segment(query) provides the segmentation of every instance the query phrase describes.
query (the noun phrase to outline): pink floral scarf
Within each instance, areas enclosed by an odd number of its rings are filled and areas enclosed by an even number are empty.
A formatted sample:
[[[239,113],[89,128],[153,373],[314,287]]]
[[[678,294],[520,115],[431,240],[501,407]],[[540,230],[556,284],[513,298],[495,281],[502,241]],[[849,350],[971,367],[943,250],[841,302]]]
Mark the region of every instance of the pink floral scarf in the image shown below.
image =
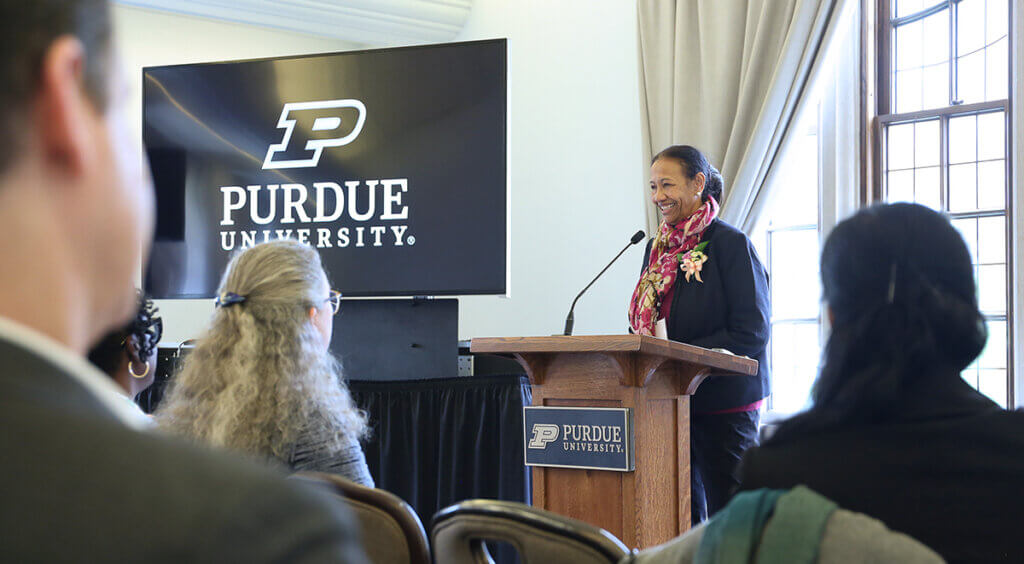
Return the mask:
[[[695,250],[703,233],[717,216],[720,206],[712,196],[688,218],[673,226],[663,222],[652,245],[648,265],[644,270],[633,293],[629,309],[630,325],[635,333],[643,335],[653,335],[662,300],[668,291],[672,287],[683,268],[689,267],[685,270],[687,281],[694,273],[700,282],[700,268],[708,259],[701,249]]]

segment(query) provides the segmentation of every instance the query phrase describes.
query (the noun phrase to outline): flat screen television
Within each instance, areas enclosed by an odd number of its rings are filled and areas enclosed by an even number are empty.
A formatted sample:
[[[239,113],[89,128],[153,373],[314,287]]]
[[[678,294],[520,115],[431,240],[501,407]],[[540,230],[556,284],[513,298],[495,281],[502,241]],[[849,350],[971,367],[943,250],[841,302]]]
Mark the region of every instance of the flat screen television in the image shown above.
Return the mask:
[[[473,42],[229,62],[150,67],[143,69],[143,139],[154,177],[157,207],[156,237],[145,277],[145,289],[156,298],[207,298],[215,295],[219,279],[233,252],[257,243],[287,236],[318,248],[333,285],[347,296],[406,296],[504,294],[508,292],[507,47],[505,39]]]

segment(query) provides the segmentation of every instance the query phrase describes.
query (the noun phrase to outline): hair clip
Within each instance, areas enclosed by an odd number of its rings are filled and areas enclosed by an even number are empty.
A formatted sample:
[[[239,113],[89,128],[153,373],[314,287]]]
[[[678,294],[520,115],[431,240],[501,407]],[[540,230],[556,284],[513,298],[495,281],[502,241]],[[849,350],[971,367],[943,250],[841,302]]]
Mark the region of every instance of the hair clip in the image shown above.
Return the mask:
[[[216,298],[215,303],[216,307],[226,307],[244,302],[247,298],[232,292],[228,292]]]
[[[887,296],[887,304],[893,304],[895,299],[896,285],[897,268],[897,264],[895,262],[891,264],[889,282]]]

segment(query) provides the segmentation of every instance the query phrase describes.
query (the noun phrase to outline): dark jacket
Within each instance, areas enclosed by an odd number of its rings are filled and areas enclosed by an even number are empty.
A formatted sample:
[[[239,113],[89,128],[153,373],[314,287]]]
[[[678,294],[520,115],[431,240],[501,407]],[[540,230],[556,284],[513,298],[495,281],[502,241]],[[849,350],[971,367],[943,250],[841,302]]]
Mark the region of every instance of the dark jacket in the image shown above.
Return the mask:
[[[344,448],[334,451],[326,448],[324,439],[316,439],[307,431],[301,434],[291,450],[290,455],[287,460],[280,460],[293,472],[320,472],[339,475],[353,482],[371,488],[375,487],[374,481],[369,471],[364,452],[358,440],[352,436],[347,439]]]
[[[947,368],[931,372],[936,376],[907,391],[899,417],[884,424],[861,425],[778,441],[769,440],[762,446],[748,450],[741,465],[741,489],[788,488],[802,483],[838,503],[844,509],[860,512],[883,521],[890,529],[910,535],[933,549],[950,562],[1024,562],[1024,544],[1020,539],[1024,514],[1024,413],[1003,410],[964,382],[955,369]]]
[[[3,454],[0,489],[0,562],[365,562],[352,519],[344,507],[285,480],[269,471],[150,432],[140,432],[125,427],[86,388],[51,363],[9,342],[0,340],[0,450]]]
[[[671,308],[666,322],[669,339],[706,348],[724,348],[735,354],[749,357],[759,362],[758,374],[752,376],[730,375],[708,376],[691,399],[693,411],[697,413],[727,409],[755,402],[769,395],[769,369],[766,353],[770,330],[770,301],[767,273],[747,235],[717,218],[704,232],[702,240],[709,242],[704,252],[709,257],[701,272],[703,283],[692,280],[688,283],[682,274],[677,278]],[[649,240],[642,269],[647,266],[653,240]]]

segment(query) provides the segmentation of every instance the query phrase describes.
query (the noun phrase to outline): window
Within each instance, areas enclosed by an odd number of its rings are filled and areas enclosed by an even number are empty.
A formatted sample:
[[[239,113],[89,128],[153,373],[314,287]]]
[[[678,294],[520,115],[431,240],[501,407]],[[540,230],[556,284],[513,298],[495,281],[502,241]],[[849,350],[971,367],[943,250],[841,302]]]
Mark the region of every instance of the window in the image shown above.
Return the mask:
[[[768,360],[770,364],[772,393],[768,403],[766,420],[796,412],[808,406],[811,387],[817,375],[827,332],[823,319],[819,268],[820,246],[836,223],[854,212],[860,202],[860,121],[861,43],[857,31],[860,27],[860,13],[852,9],[837,27],[838,33],[823,63],[820,75],[810,87],[796,121],[783,142],[778,161],[773,164],[766,180],[769,198],[760,216],[760,223],[750,234],[769,273],[772,305]]]
[[[753,240],[769,273],[771,300],[771,334],[768,355],[772,376],[772,393],[767,407],[770,411],[793,413],[805,407],[812,384],[817,375],[820,358],[820,318],[821,296],[819,270],[819,169],[817,104],[813,104],[798,121],[795,137],[787,147],[773,179],[773,197],[764,211],[761,229],[755,230]]]
[[[1011,304],[1012,243],[1010,213],[1008,120],[1010,63],[1009,10],[1008,0],[879,0],[878,11],[877,93],[879,133],[875,154],[880,192],[873,195],[887,202],[906,201],[915,202],[946,213],[964,237],[973,259],[979,302],[991,335],[980,358],[962,374],[965,380],[1004,407],[1013,403]]]

